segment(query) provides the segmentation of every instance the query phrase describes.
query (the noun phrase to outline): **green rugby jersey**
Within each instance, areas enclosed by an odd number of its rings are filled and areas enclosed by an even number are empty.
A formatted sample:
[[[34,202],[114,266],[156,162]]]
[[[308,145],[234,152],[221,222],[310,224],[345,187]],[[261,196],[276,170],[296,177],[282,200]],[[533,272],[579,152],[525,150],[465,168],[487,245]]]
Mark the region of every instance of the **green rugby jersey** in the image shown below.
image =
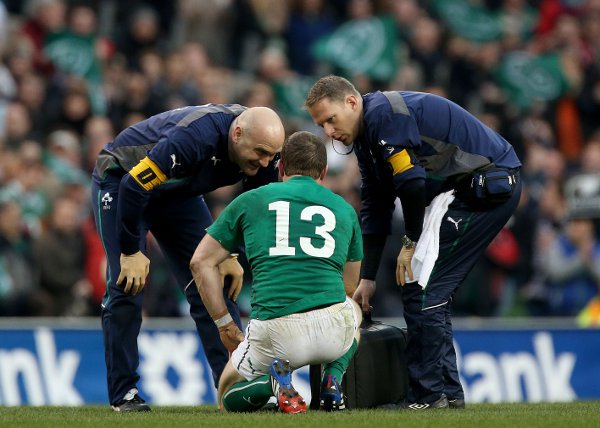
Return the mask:
[[[231,251],[235,251],[238,245],[243,242],[253,275],[251,317],[263,320],[305,311],[321,306],[342,302],[345,298],[342,274],[345,262],[362,260],[362,238],[357,216],[354,210],[343,198],[322,186],[310,177],[296,176],[285,182],[270,184],[242,194],[229,204],[206,232]]]

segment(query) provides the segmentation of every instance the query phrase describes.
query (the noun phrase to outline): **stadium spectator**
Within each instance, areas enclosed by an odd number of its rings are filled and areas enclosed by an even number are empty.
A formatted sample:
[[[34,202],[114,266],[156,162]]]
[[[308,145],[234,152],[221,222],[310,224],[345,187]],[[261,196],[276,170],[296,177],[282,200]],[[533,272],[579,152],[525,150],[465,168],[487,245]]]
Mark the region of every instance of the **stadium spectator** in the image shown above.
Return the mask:
[[[96,11],[92,6],[84,4],[74,4],[69,11],[69,26],[61,31],[55,31],[47,35],[44,40],[44,48],[45,56],[50,60],[58,74],[65,74],[80,77],[85,83],[85,88],[90,97],[91,110],[96,114],[103,114],[106,110],[105,98],[102,89],[102,64],[112,52],[112,43],[108,40],[97,36],[97,22]]]
[[[409,40],[412,59],[415,63],[419,64],[422,74],[424,85],[429,86],[441,83],[440,78],[443,74],[442,69],[445,64],[441,47],[441,27],[438,22],[428,17],[419,17],[413,25]]]
[[[262,80],[258,80],[251,85],[243,95],[242,103],[250,107],[253,106],[267,106],[271,108],[275,108],[275,95],[272,87],[267,83]]]
[[[72,83],[64,92],[61,105],[54,123],[54,127],[61,127],[71,129],[76,132],[80,139],[83,135],[86,121],[92,116],[91,100],[84,82],[78,79],[73,79]]]
[[[295,0],[292,4],[292,8],[286,28],[285,35],[290,66],[294,70],[299,73],[308,76],[315,74],[321,65],[316,60],[312,52],[314,44],[317,40],[330,34],[335,30],[337,22],[328,2],[321,0]]]
[[[60,196],[67,196],[78,202],[87,204],[89,201],[89,188],[90,182],[89,175],[84,172],[82,168],[82,151],[80,140],[75,133],[65,130],[57,130],[48,135],[47,147],[45,152],[44,163],[50,174],[55,181],[54,186],[47,186],[52,194],[50,199],[54,199]],[[90,210],[84,210],[81,212],[87,212]]]
[[[13,81],[19,81],[23,75],[37,73],[34,64],[34,53],[32,48],[28,42],[22,37],[14,36],[9,40],[4,57],[6,66],[11,75]],[[8,87],[13,93],[14,91],[12,82],[6,82],[11,83]],[[6,86],[3,90],[3,95],[8,94]]]
[[[33,130],[31,118],[27,109],[21,102],[13,101],[6,106],[4,120],[4,145],[8,148],[14,150],[18,150],[21,144],[24,140],[37,138],[39,135]]]
[[[177,4],[177,19],[180,25],[174,28],[173,36],[178,46],[189,44],[198,44],[205,47],[207,55],[219,66],[228,66],[232,60],[228,47],[234,38],[238,43],[242,39],[231,30],[235,14],[231,13],[232,0],[206,0],[199,2],[192,0],[179,0]]]
[[[164,57],[157,52],[152,50],[147,50],[141,54],[140,61],[140,67],[142,72],[148,79],[150,85],[156,85],[160,80],[164,79],[165,69],[165,62]]]
[[[600,294],[600,244],[596,238],[593,218],[579,218],[573,215],[568,220],[563,228],[547,246],[539,248],[540,252],[540,272],[546,279],[548,302],[548,316],[576,316],[592,299]]]
[[[218,332],[194,287],[189,287],[192,277],[189,267],[192,254],[212,219],[202,195],[211,190],[243,180],[246,188],[275,180],[274,158],[281,149],[285,135],[280,118],[273,110],[263,107],[246,108],[239,105],[209,105],[191,106],[163,113],[133,125],[117,135],[114,141],[106,145],[99,155],[93,175],[92,202],[98,230],[107,253],[107,288],[102,307],[102,325],[105,343],[109,401],[115,411],[146,411],[150,409],[139,396],[136,388],[138,359],[137,338],[141,324],[142,296],[149,269],[149,260],[146,255],[146,233],[151,231],[169,262],[178,284],[191,305],[190,311],[200,335],[216,384],[228,359],[228,353],[219,339]],[[241,268],[234,257],[221,264],[222,274],[234,276],[234,283],[241,282]],[[237,324],[241,325],[237,305],[228,299],[228,307]]]
[[[581,160],[581,172],[586,173],[596,174],[600,173],[600,132],[599,134],[594,135],[587,141],[582,153]]]
[[[362,243],[357,215],[353,208],[339,196],[320,186],[327,172],[327,152],[319,138],[309,132],[299,132],[291,135],[283,145],[278,169],[283,181],[241,195],[230,204],[208,230],[192,258],[191,267],[199,291],[210,315],[219,329],[222,341],[232,354],[219,383],[218,400],[221,407],[228,411],[242,412],[258,410],[274,395],[281,411],[287,413],[306,412],[306,404],[291,383],[292,371],[308,364],[325,364],[320,396],[321,408],[325,410],[343,410],[345,406],[340,386],[342,376],[356,350],[361,316],[359,306],[350,299],[356,287],[362,254]],[[243,242],[254,273],[252,310],[245,337],[234,322],[224,300],[220,282],[219,265]]]
[[[48,315],[44,296],[38,291],[38,283],[37,268],[32,251],[32,238],[26,232],[23,226],[22,211],[20,206],[16,201],[2,198],[0,202],[0,316],[27,316]]]
[[[56,160],[60,165],[54,172],[55,175],[59,176],[62,171],[59,170],[70,168],[75,168],[79,170],[81,168],[82,154],[81,146],[78,136],[74,132],[66,130],[56,130],[48,135],[46,146],[47,146],[47,157],[49,157]]]
[[[128,127],[131,123],[126,125],[126,119],[129,114],[138,114],[142,116],[136,120],[142,120],[159,113],[164,110],[165,104],[163,99],[159,99],[155,97],[151,90],[151,83],[149,77],[141,72],[135,71],[125,73],[123,84],[120,88],[114,88],[121,92],[113,98],[108,110],[108,114],[113,120],[115,128],[120,129]]]
[[[23,23],[19,31],[24,37],[33,49],[33,53],[34,64],[37,71],[46,75],[50,76],[54,71],[51,63],[44,53],[44,43],[47,36],[64,28],[66,21],[67,6],[65,2],[61,0],[29,0],[26,5],[27,18]]]
[[[112,124],[106,116],[94,116],[86,121],[84,133],[84,147],[85,151],[83,159],[83,169],[87,172],[91,173],[95,164],[96,159],[103,146],[111,141],[115,135]]]
[[[167,46],[166,39],[162,37],[160,25],[160,18],[155,9],[148,6],[141,6],[134,10],[133,14],[129,17],[129,21],[125,31],[116,38],[117,50],[124,55],[130,68],[136,70],[140,70],[140,63],[141,55],[147,50],[154,50],[162,54],[167,53]]]
[[[230,39],[231,64],[233,68],[248,72],[252,72],[256,69],[259,52],[269,45],[269,43],[282,37],[288,23],[289,7],[288,2],[273,0],[233,0],[231,10],[233,17],[231,28],[236,37]]]
[[[19,80],[17,98],[27,110],[31,120],[33,132],[41,136],[48,131],[51,124],[50,118],[47,112],[48,106],[46,100],[46,81],[43,76],[35,73],[26,73]]]
[[[48,228],[44,231],[36,242],[35,247],[36,262],[40,272],[40,286],[48,298],[45,303],[47,311],[51,316],[82,316],[91,314],[90,308],[92,288],[85,275],[86,248],[81,223],[81,206],[75,201],[67,197],[59,197],[54,200]]]
[[[10,171],[9,179],[0,190],[0,198],[17,201],[21,207],[23,222],[27,233],[34,239],[40,235],[45,217],[49,214],[51,205],[51,194],[56,181],[43,164],[43,150],[38,142],[31,140],[27,140],[22,142],[13,160],[13,164],[9,166]]]
[[[451,303],[455,291],[488,245],[500,231],[516,209],[521,193],[520,162],[510,144],[461,107],[442,97],[416,92],[376,92],[361,96],[350,82],[338,76],[326,76],[317,81],[308,94],[305,104],[316,124],[322,127],[329,138],[338,140],[355,151],[362,176],[362,206],[361,211],[365,256],[361,271],[361,279],[354,297],[362,306],[363,311],[371,312],[370,299],[375,291],[375,278],[386,239],[391,230],[391,220],[396,196],[401,202],[405,228],[401,250],[397,258],[396,283],[403,286],[402,297],[408,334],[406,350],[409,382],[409,408],[419,410],[434,408],[464,407],[464,393],[459,379],[452,336]]]
[[[200,94],[193,82],[192,76],[187,68],[187,64],[182,51],[173,51],[166,56],[165,63],[164,72],[157,82],[153,83],[151,89],[154,97],[158,99],[163,99],[168,109],[172,109],[188,105],[196,105],[200,104]]]

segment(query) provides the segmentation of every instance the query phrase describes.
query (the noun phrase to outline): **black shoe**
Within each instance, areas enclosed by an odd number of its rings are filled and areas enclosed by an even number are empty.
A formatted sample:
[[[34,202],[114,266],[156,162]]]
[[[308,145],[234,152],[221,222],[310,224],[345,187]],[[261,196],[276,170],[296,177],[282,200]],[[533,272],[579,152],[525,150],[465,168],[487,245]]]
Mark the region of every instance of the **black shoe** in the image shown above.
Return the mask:
[[[442,395],[439,399],[432,403],[404,403],[401,408],[409,410],[421,410],[440,409],[449,408],[449,402],[446,396]]]
[[[453,399],[448,399],[449,408],[458,409],[464,409],[465,407],[465,400],[462,398],[457,398]]]
[[[137,389],[134,388],[127,393],[124,398],[117,404],[111,406],[114,411],[119,412],[137,412],[150,411],[151,409],[139,395]]]

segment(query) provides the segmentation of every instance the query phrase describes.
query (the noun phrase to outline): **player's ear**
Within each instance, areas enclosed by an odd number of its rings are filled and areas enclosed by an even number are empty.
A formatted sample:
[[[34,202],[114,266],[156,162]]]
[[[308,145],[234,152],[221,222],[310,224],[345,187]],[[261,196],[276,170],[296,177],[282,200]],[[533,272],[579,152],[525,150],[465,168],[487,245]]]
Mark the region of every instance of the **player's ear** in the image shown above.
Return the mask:
[[[351,94],[346,96],[346,102],[354,111],[358,106],[358,101],[355,95],[354,95]]]
[[[236,125],[233,132],[233,140],[235,143],[239,143],[242,135],[243,133],[242,127],[240,125]]]
[[[283,163],[281,159],[280,158],[277,162],[277,166],[279,173],[280,178],[283,179],[283,178],[285,174],[283,166]]]

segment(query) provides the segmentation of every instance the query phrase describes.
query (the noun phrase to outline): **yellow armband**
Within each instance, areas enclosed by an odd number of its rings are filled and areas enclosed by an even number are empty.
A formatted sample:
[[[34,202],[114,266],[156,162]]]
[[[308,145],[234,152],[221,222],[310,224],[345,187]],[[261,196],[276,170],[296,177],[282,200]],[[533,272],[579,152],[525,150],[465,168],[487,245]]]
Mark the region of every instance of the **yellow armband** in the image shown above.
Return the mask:
[[[158,185],[166,181],[167,177],[153,161],[147,157],[145,157],[135,166],[129,171],[130,175],[146,190],[149,191]]]
[[[391,156],[387,160],[392,168],[394,175],[399,174],[415,166],[411,162],[410,157],[408,153],[405,149]]]

